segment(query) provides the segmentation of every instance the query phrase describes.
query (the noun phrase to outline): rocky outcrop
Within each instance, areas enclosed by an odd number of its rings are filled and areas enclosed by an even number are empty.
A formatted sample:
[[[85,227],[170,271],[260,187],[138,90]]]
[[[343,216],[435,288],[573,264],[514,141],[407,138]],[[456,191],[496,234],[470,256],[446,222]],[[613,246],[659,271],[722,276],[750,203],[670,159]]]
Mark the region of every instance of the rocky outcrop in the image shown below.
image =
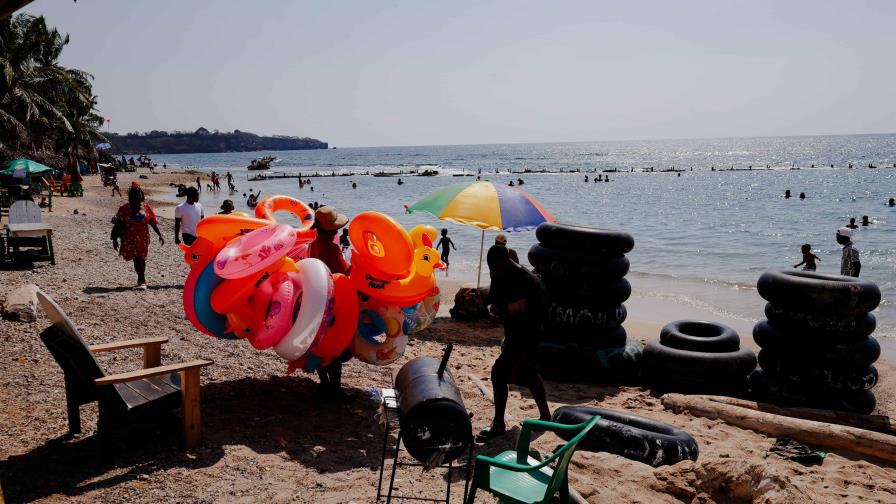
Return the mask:
[[[327,149],[329,144],[313,138],[285,136],[263,136],[237,130],[229,133],[211,132],[204,128],[200,128],[193,132],[180,132],[152,131],[144,133],[133,133],[124,135],[111,133],[105,135],[112,145],[112,154],[170,154],[260,151],[265,150],[296,150]]]

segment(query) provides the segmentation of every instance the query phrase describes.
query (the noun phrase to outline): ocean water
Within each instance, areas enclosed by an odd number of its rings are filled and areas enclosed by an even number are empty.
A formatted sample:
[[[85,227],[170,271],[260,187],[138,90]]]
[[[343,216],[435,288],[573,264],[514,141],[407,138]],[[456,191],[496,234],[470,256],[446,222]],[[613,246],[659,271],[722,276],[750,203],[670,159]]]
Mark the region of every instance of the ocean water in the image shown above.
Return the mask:
[[[873,224],[859,229],[854,240],[862,255],[862,277],[878,284],[885,298],[876,313],[879,323],[878,336],[896,338],[896,208],[886,207],[886,200],[896,196],[896,135],[833,136],[573,143],[360,148],[303,151],[173,155],[154,155],[156,163],[234,173],[238,194],[202,194],[208,213],[228,197],[245,210],[244,192],[251,188],[266,194],[288,194],[310,202],[330,203],[349,216],[366,209],[388,213],[408,227],[423,222],[446,228],[459,249],[451,254],[450,276],[475,281],[479,257],[480,231],[419,213],[405,215],[403,207],[439,187],[476,179],[457,175],[481,174],[482,179],[504,184],[522,177],[525,189],[564,222],[624,230],[635,236],[635,248],[629,255],[633,269],[629,279],[638,294],[670,299],[748,321],[761,319],[763,302],[755,291],[755,282],[766,268],[789,268],[800,261],[800,245],[809,242],[820,259],[819,272],[839,273],[839,248],[834,239],[836,229],[853,217],[868,215]],[[299,192],[296,178],[248,183],[245,167],[252,159],[269,154],[279,159],[269,172],[356,173],[350,177],[313,177],[313,192],[307,187]],[[398,187],[396,178],[364,176],[360,173],[408,171],[434,169],[441,173],[435,177],[403,176],[404,185]],[[534,232],[511,233],[510,245],[523,253],[535,242]],[[611,182],[583,182],[606,168],[622,170],[609,175]],[[806,200],[782,198],[785,190],[807,194]],[[579,173],[518,174],[524,170]],[[672,167],[687,170],[682,174],[658,171]],[[496,233],[486,232],[486,247]],[[657,172],[643,172],[653,166]]]

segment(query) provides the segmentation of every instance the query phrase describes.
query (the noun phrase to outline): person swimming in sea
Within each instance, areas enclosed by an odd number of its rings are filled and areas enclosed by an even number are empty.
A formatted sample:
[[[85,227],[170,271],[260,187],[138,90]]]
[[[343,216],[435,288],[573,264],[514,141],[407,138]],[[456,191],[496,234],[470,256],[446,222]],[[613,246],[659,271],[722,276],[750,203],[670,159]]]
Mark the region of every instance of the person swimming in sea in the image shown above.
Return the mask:
[[[810,244],[805,244],[801,246],[802,261],[793,267],[796,268],[802,265],[803,266],[802,271],[816,271],[816,261],[821,261],[816,255],[812,253]]]
[[[511,180],[508,185],[510,187],[514,187],[515,185],[513,180]]]
[[[788,188],[788,190],[785,190],[784,198],[787,199],[791,198],[791,192]]]
[[[404,184],[403,180],[400,177],[397,182],[397,186],[398,185],[400,186]]]
[[[452,240],[448,236],[448,230],[444,228],[441,231],[441,237],[438,242],[436,246],[437,249],[441,248],[441,261],[447,265],[445,266],[450,265],[449,258],[450,251],[449,246],[455,250],[457,250]]]
[[[846,227],[852,229],[856,229],[859,227],[856,223],[856,219],[854,218],[850,218],[849,222],[850,223],[846,225]]]
[[[892,198],[890,198],[888,204],[889,207],[893,207],[896,206],[896,199]]]
[[[806,199],[806,194],[803,192],[801,192],[799,196],[799,199],[803,200]]]

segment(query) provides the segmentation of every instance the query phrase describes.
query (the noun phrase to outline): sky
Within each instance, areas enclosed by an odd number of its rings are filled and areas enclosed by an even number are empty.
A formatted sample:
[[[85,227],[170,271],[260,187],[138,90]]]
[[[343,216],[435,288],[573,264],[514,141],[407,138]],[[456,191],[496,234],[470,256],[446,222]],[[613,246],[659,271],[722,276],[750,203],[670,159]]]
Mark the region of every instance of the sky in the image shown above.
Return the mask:
[[[701,1],[428,1],[157,0],[36,0],[23,11],[47,16],[48,22],[72,37],[62,57],[63,64],[92,72],[101,115],[111,119],[111,131],[192,130],[200,128],[315,137],[337,147],[500,143],[896,132],[896,30],[896,1],[711,0]]]

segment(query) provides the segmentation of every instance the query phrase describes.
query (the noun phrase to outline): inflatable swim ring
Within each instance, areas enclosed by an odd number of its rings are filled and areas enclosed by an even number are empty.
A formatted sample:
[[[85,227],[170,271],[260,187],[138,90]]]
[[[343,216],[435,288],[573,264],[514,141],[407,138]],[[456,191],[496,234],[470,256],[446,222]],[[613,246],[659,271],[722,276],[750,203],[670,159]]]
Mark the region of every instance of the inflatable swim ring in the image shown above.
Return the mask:
[[[259,201],[255,209],[255,214],[257,218],[276,222],[275,212],[282,211],[287,212],[295,216],[301,225],[297,228],[299,232],[306,231],[310,231],[314,223],[314,213],[308,205],[301,201],[291,197],[280,195],[265,198]],[[310,239],[314,239],[312,235]]]
[[[404,332],[410,335],[420,331],[431,325],[437,316],[440,304],[440,290],[436,285],[430,295],[417,304],[409,307],[401,308],[405,316],[404,327]]]
[[[333,309],[329,318],[324,323],[327,327],[325,336],[316,341],[305,355],[289,364],[288,373],[292,373],[296,369],[301,369],[307,372],[312,372],[321,367],[329,365],[332,360],[338,357],[349,347],[357,329],[360,305],[357,294],[348,277],[341,274],[333,274],[334,286]]]
[[[214,262],[215,273],[223,278],[232,279],[246,277],[271,266],[280,261],[291,250],[295,243],[295,229],[286,224],[273,224],[253,231],[230,242],[217,255]]]
[[[314,342],[325,318],[333,296],[333,279],[326,265],[318,259],[310,258],[298,262],[298,272],[289,274],[299,293],[297,294],[299,309],[295,322],[287,333],[275,347],[276,353],[285,360],[292,361],[297,359],[306,353]]]
[[[213,292],[211,298],[211,306],[217,313],[226,314],[235,310],[246,303],[248,299],[262,283],[277,272],[297,272],[296,263],[290,257],[285,257],[282,261],[276,263],[265,269],[244,277],[236,279],[225,279]]]
[[[417,225],[408,232],[414,248],[428,247],[432,247],[438,235],[438,233],[435,227],[428,225]]]
[[[429,246],[416,249],[413,253],[413,262],[408,276],[400,279],[391,279],[383,277],[372,265],[372,261],[355,250],[352,255],[352,265],[351,278],[356,289],[371,297],[404,307],[414,305],[420,302],[431,293],[435,285],[434,269],[444,267],[437,251]]]
[[[226,339],[238,339],[235,335],[229,332],[227,320],[225,316],[215,312],[211,306],[211,295],[214,289],[224,280],[214,272],[214,262],[208,262],[201,270],[193,289],[192,303],[196,318],[199,324],[198,328],[204,332],[215,337]]]
[[[385,303],[376,299],[371,299],[361,305],[357,330],[351,345],[352,354],[363,362],[375,365],[386,365],[393,362],[403,355],[408,339],[407,334],[403,331],[404,315],[397,306]]]
[[[353,263],[355,255],[360,256],[369,261],[369,270],[376,273],[378,277],[391,280],[404,278],[409,275],[413,258],[413,244],[409,235],[400,224],[389,216],[376,212],[366,211],[358,214],[352,221],[349,227],[349,235],[353,250]]]
[[[254,333],[248,338],[253,347],[260,350],[270,348],[280,342],[292,325],[294,307],[298,293],[296,287],[287,273],[278,273],[263,281],[270,284],[273,294],[265,309],[263,322]]]

